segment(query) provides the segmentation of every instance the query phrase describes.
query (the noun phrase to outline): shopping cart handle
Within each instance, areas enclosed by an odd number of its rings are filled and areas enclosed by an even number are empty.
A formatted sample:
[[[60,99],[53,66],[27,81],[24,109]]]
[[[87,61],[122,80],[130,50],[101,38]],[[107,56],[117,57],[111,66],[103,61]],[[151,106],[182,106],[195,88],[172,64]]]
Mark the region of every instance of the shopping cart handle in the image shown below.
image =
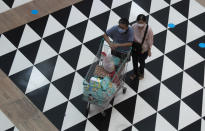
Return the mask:
[[[119,52],[123,53],[127,53],[127,52],[132,50],[132,47],[128,48],[131,50],[125,51],[127,50],[122,50]],[[111,47],[109,45],[105,45],[104,43],[104,46]]]

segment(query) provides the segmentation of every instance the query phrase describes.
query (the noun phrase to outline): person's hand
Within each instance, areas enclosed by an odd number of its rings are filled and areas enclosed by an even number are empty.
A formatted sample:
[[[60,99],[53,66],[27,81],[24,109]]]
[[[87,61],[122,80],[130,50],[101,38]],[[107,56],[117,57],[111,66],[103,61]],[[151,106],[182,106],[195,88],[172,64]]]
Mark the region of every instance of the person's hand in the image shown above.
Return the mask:
[[[117,48],[118,47],[120,46],[117,44],[115,44],[111,43],[110,46],[111,49],[113,50]]]
[[[148,56],[151,57],[151,50],[148,51]]]
[[[118,48],[119,46],[120,45],[116,43],[112,45],[115,47],[113,48]]]
[[[115,44],[111,43],[109,45],[112,51],[113,49],[114,51],[114,45]]]

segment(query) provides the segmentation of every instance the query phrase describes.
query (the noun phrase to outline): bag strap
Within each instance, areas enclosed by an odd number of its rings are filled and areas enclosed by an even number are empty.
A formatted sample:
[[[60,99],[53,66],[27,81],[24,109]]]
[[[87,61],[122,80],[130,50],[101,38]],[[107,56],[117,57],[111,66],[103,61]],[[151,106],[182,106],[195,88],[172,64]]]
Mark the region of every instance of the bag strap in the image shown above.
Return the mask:
[[[148,31],[148,26],[147,24],[145,31],[141,45],[143,45],[146,35]]]

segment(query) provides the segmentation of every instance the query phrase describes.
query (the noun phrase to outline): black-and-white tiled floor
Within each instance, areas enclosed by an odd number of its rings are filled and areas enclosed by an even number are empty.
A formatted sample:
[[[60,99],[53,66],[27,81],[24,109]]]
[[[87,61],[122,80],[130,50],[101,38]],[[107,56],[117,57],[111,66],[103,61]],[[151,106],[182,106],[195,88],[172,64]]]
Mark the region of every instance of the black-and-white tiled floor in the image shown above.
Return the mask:
[[[9,131],[20,131],[15,127],[14,126],[14,125],[7,117],[0,109],[0,131],[6,131],[4,130]]]
[[[43,17],[32,22],[2,34],[0,38],[0,67],[28,97],[47,117],[59,130],[74,131],[108,131],[121,131],[119,130],[132,131],[205,131],[205,49],[198,47],[198,43],[205,42],[205,8],[203,7],[194,0],[84,0],[84,2],[79,3]],[[126,81],[127,92],[124,96],[121,91],[107,110],[107,116],[104,118],[91,106],[91,113],[87,116],[85,110],[86,104],[82,99],[82,81],[98,49],[102,34],[109,28],[117,24],[120,17],[125,17],[129,18],[130,22],[134,22],[138,14],[145,13],[154,32],[154,45],[152,51],[152,57],[147,59],[147,63],[145,73],[145,79],[139,82],[137,81],[131,82],[128,78]],[[177,26],[172,29],[167,28],[168,23],[173,23]],[[132,63],[129,63],[128,75],[132,69]]]
[[[33,0],[0,0],[0,13],[6,12],[7,11],[11,9],[22,5],[32,1]]]

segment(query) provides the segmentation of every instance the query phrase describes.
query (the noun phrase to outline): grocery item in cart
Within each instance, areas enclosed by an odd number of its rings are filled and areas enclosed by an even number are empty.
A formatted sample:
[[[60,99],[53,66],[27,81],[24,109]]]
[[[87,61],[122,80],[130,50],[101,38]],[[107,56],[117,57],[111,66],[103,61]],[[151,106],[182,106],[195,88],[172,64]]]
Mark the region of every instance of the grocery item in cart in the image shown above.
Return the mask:
[[[104,79],[103,79],[101,84],[102,86],[102,90],[107,92],[107,95],[110,96],[114,94],[115,90],[115,88],[113,88],[113,85],[110,78],[108,77],[104,77]]]
[[[106,71],[110,73],[114,71],[115,71],[115,63],[114,63],[112,55],[108,55],[104,57],[103,60],[103,67]]]
[[[112,83],[109,77],[104,77],[106,78],[102,79],[100,84],[101,86],[101,88],[97,88],[99,87],[94,86],[90,83],[84,82],[84,93],[83,91],[84,96],[84,100],[100,105],[115,93],[116,90],[114,85]]]
[[[90,82],[90,86],[94,87],[101,88],[101,84],[102,80],[99,78],[95,77],[91,77]]]
[[[111,74],[105,70],[102,66],[97,65],[95,69],[94,75],[98,77],[105,78],[103,77],[108,76]]]
[[[120,65],[120,61],[121,62],[119,57],[113,56],[112,56],[115,66],[116,66]]]
[[[116,72],[110,73],[110,77],[113,78],[113,81],[112,82],[114,83],[118,86],[120,85],[120,80],[117,74],[116,74]],[[114,77],[114,78],[113,78]]]
[[[103,91],[107,90],[107,89],[110,85],[111,81],[109,77],[106,76],[106,78],[105,76],[101,83],[102,87],[102,90],[105,90]]]
[[[117,73],[115,71],[110,73],[105,70],[102,66],[97,65],[95,69],[94,75],[98,77],[99,77],[103,78],[107,76],[108,77],[113,78],[113,82],[112,80],[112,82],[118,85],[120,85],[120,81],[118,77],[119,76],[114,74]],[[112,77],[116,77],[114,78]]]
[[[113,61],[115,66],[116,66],[120,65],[121,59],[120,58],[110,54],[109,56],[108,54],[108,58],[111,60],[112,58],[112,62]],[[105,57],[107,57],[107,54],[105,52],[101,52],[102,58],[104,61]]]

